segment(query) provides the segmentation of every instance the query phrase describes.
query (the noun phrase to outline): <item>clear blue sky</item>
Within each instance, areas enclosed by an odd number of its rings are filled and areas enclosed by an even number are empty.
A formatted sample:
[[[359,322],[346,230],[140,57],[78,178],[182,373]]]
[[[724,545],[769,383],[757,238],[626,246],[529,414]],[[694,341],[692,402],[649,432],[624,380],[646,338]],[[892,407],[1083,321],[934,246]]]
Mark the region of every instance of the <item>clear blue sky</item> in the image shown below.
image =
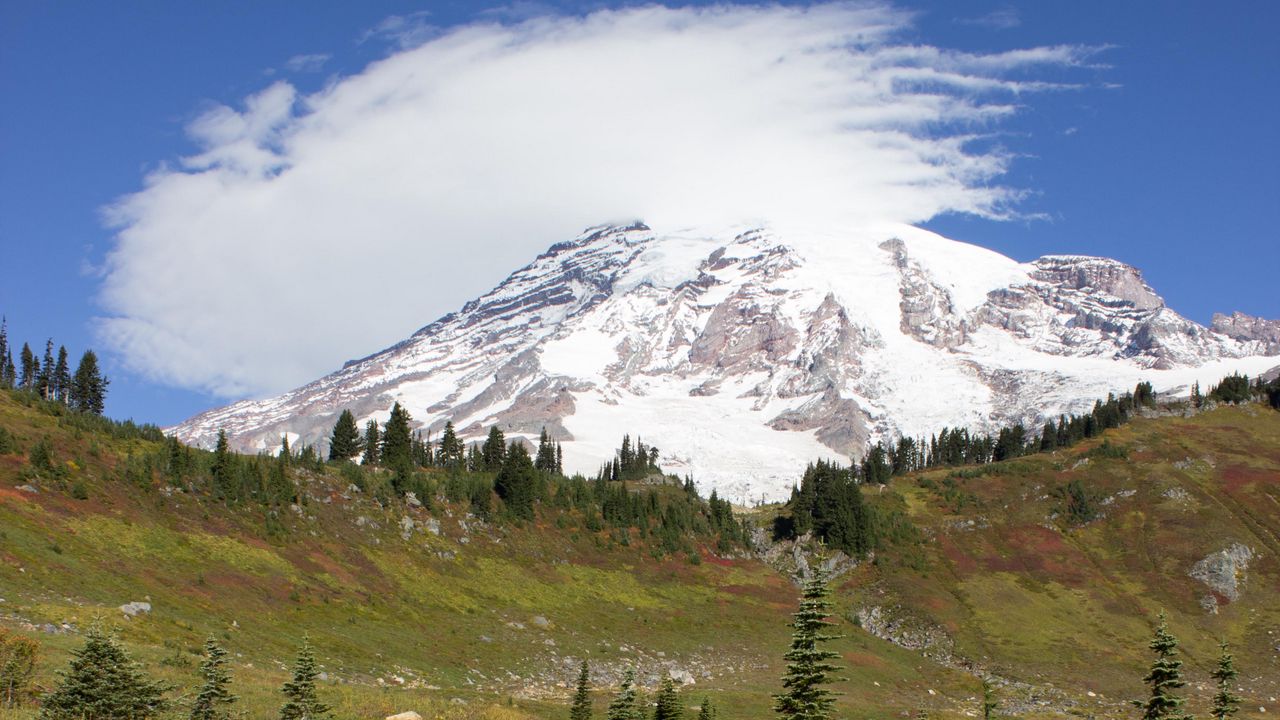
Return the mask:
[[[1020,156],[1002,182],[1031,192],[1019,209],[1048,219],[1002,223],[960,216],[938,217],[929,228],[1025,260],[1049,253],[1103,254],[1137,265],[1176,311],[1206,324],[1215,310],[1280,318],[1280,232],[1280,45],[1273,36],[1280,23],[1280,3],[1071,2],[1006,3],[903,2],[900,6],[920,11],[914,41],[946,48],[987,52],[1042,45],[1078,44],[1111,46],[1093,59],[1110,67],[1087,73],[1088,89],[1028,97],[1023,113],[1004,125],[998,140]],[[353,74],[390,52],[385,39],[360,39],[385,18],[430,9],[430,22],[444,27],[477,19],[477,4],[381,2],[58,3],[9,0],[0,6],[0,311],[8,316],[10,339],[40,347],[49,335],[77,354],[93,340],[100,266],[113,236],[103,225],[101,207],[140,188],[146,171],[195,151],[183,128],[216,102],[234,105],[283,76],[305,93],[319,89],[329,77]],[[108,414],[167,424],[222,402],[199,392],[166,387],[129,373],[109,354],[104,361],[112,380]],[[320,72],[289,71],[288,59],[309,54],[330,55]],[[554,3],[560,10],[581,11],[601,4]],[[349,357],[360,357],[379,348],[351,347]]]

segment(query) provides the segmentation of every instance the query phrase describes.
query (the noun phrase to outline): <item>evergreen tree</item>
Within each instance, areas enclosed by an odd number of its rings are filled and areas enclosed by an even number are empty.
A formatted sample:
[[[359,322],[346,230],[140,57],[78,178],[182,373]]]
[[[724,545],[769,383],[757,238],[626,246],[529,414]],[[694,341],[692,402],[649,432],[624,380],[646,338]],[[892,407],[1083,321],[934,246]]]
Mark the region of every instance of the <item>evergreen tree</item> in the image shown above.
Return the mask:
[[[462,443],[457,437],[452,421],[448,420],[442,433],[440,444],[440,453],[437,459],[440,464],[448,468],[458,468],[462,466],[464,458],[463,454],[464,450]]]
[[[371,419],[366,426],[363,445],[364,449],[362,459],[363,465],[372,467],[378,465],[381,442],[379,430],[377,422]]]
[[[629,668],[624,672],[622,683],[619,692],[611,701],[606,716],[607,720],[642,720],[645,716],[638,700],[635,684],[635,671]]]
[[[534,463],[535,468],[541,471],[549,473],[555,471],[555,449],[545,426],[543,426],[540,435],[536,456]]]
[[[35,387],[36,379],[39,372],[39,361],[32,352],[28,344],[24,343],[20,356],[21,368],[21,379],[20,386],[24,389],[31,389]]]
[[[494,479],[494,490],[505,503],[509,512],[516,517],[533,520],[533,504],[535,492],[536,471],[522,442],[515,442],[507,450],[505,460]]]
[[[1211,715],[1216,720],[1228,720],[1235,715],[1242,699],[1232,693],[1231,687],[1238,675],[1234,665],[1233,657],[1229,651],[1227,643],[1223,640],[1220,644],[1220,656],[1216,667],[1211,674],[1216,684],[1216,691],[1213,697]]]
[[[1174,690],[1185,685],[1181,677],[1181,660],[1177,658],[1177,639],[1169,633],[1165,615],[1162,611],[1159,616],[1159,624],[1148,647],[1157,654],[1150,671],[1142,680],[1151,687],[1151,697],[1145,701],[1133,701],[1134,705],[1143,709],[1143,720],[1164,720],[1172,718],[1178,720],[1189,720],[1191,716],[1177,714],[1186,700],[1174,694]]]
[[[995,695],[994,689],[990,681],[984,678],[982,682],[982,715],[985,720],[991,720],[994,712],[998,706],[998,702]]]
[[[329,457],[329,461],[348,461],[360,452],[360,434],[353,414],[349,409],[344,409],[336,422],[331,435]]]
[[[830,716],[835,694],[824,686],[834,682],[832,674],[841,668],[829,662],[838,657],[838,653],[823,648],[822,644],[836,638],[823,632],[834,624],[825,619],[832,613],[826,574],[820,558],[814,565],[812,577],[804,584],[799,608],[793,616],[793,636],[790,650],[784,656],[787,661],[787,671],[783,679],[784,692],[775,696],[775,710],[783,720],[827,720]]]
[[[589,669],[587,661],[583,660],[580,671],[575,694],[570,711],[570,720],[590,720],[592,716],[592,710],[589,692]]]
[[[8,343],[7,330],[7,318],[0,317],[0,388],[12,388],[14,385],[15,371],[13,367],[12,353]]]
[[[53,393],[53,399],[66,403],[69,399],[72,383],[68,361],[68,354],[65,346],[60,346],[54,371],[52,375]]]
[[[230,707],[237,698],[228,691],[231,680],[226,664],[227,652],[217,644],[211,635],[205,642],[204,649],[205,656],[199,670],[203,683],[196,697],[189,716],[189,720],[229,720],[231,716]]]
[[[380,463],[394,472],[393,485],[398,493],[407,489],[407,484],[413,468],[412,449],[412,436],[410,428],[411,416],[397,401],[393,406],[389,419],[383,427]]]
[[[54,369],[53,341],[50,337],[47,341],[44,355],[36,381],[35,391],[45,400],[53,399],[54,381],[53,377]]]
[[[698,720],[714,720],[719,715],[712,703],[710,697],[705,697],[699,709]]]
[[[315,681],[319,673],[314,655],[308,639],[304,637],[303,643],[299,651],[294,667],[293,677],[282,686],[282,692],[286,699],[280,710],[280,720],[318,720],[329,717],[330,708],[319,700],[316,692]]]
[[[101,415],[104,409],[106,392],[109,381],[99,370],[96,355],[92,350],[86,350],[82,357],[72,380],[70,398],[72,407],[81,411]]]
[[[506,443],[504,434],[499,427],[495,425],[490,428],[488,435],[480,451],[483,469],[491,472],[498,470],[501,466],[505,457],[506,449]]]
[[[86,633],[84,646],[74,651],[68,669],[60,673],[62,677],[54,691],[43,698],[40,716],[43,720],[145,720],[156,716],[165,710],[168,704],[163,697],[164,686],[147,678],[141,669],[115,640],[93,625]]]
[[[1203,404],[1203,395],[1197,380],[1193,384],[1190,395],[1191,402],[1195,408],[1200,408]]]
[[[662,681],[656,699],[656,706],[653,720],[683,720],[684,710],[674,681],[668,674]]]
[[[213,482],[215,496],[225,501],[235,500],[235,494],[232,475],[232,456],[229,449],[229,445],[225,430],[219,429],[210,471]]]

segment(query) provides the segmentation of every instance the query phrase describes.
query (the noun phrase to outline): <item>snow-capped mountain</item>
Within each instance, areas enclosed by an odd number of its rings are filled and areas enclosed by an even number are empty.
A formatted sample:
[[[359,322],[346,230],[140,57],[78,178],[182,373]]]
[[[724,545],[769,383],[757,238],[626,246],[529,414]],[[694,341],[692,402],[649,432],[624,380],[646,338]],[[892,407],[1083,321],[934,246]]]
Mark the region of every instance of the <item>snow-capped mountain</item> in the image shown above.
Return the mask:
[[[638,225],[593,228],[573,241],[558,244],[481,297],[420,330],[405,341],[278,398],[241,402],[199,415],[172,429],[181,440],[209,447],[221,427],[237,447],[250,451],[278,447],[280,436],[324,447],[338,412],[350,408],[360,420],[385,420],[394,401],[400,401],[420,424],[435,433],[450,419],[465,438],[479,438],[496,422],[510,436],[536,436],[543,427],[563,442],[567,469],[594,473],[626,431],[661,449],[661,465],[737,501],[781,497],[810,459],[860,455],[869,441],[936,432],[943,427],[991,428],[1016,419],[1029,422],[1091,407],[1093,399],[1149,379],[1159,391],[1183,391],[1196,379],[1204,386],[1235,370],[1256,374],[1280,363],[1280,323],[1239,315],[1215,317],[1213,329],[1199,325],[1170,310],[1133,267],[1105,258],[1054,255],[1023,264],[996,253],[903,225],[847,233],[691,232],[660,235]]]

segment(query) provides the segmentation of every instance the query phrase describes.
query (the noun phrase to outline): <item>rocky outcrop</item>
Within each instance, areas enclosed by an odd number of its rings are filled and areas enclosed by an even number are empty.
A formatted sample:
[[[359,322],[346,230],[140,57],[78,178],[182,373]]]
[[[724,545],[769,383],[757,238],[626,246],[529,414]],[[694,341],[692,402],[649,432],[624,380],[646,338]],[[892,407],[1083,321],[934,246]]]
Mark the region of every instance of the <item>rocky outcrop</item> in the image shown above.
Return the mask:
[[[1194,564],[1188,573],[1193,578],[1205,584],[1217,595],[1230,602],[1238,600],[1244,583],[1248,566],[1255,555],[1252,549],[1240,543],[1235,543],[1222,550],[1211,554]],[[1202,604],[1211,612],[1217,612],[1218,598],[1209,595]]]
[[[1236,340],[1244,342],[1257,343],[1261,354],[1280,354],[1280,320],[1269,320],[1252,316],[1239,312],[1234,312],[1230,316],[1215,312],[1210,326],[1214,331]]]

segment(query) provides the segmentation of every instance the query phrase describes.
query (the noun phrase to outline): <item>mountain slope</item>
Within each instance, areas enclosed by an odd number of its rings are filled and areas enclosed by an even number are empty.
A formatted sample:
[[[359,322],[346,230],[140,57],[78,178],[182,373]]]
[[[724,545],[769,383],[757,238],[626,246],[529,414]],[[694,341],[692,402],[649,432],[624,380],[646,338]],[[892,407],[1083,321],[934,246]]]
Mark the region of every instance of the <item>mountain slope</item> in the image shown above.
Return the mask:
[[[1233,370],[1256,373],[1278,364],[1274,322],[1240,316],[1207,329],[1170,310],[1133,268],[1105,258],[1049,256],[1024,265],[986,250],[902,225],[839,234],[770,232],[657,234],[640,224],[592,229],[574,241],[557,245],[486,294],[395,346],[275,399],[242,402],[197,416],[172,429],[182,440],[208,447],[221,428],[241,450],[274,449],[281,438],[322,445],[339,411],[348,407],[361,419],[385,420],[392,403],[399,400],[422,426],[435,433],[450,419],[466,438],[478,438],[494,423],[510,435],[536,436],[543,426],[564,443],[567,467],[590,474],[610,456],[616,438],[631,428],[645,428],[645,440],[661,449],[663,465],[740,502],[784,496],[792,467],[816,457],[859,455],[869,441],[936,432],[947,425],[981,428],[1086,409],[1079,403],[1150,380],[1158,391],[1185,391],[1194,380],[1206,385]]]

